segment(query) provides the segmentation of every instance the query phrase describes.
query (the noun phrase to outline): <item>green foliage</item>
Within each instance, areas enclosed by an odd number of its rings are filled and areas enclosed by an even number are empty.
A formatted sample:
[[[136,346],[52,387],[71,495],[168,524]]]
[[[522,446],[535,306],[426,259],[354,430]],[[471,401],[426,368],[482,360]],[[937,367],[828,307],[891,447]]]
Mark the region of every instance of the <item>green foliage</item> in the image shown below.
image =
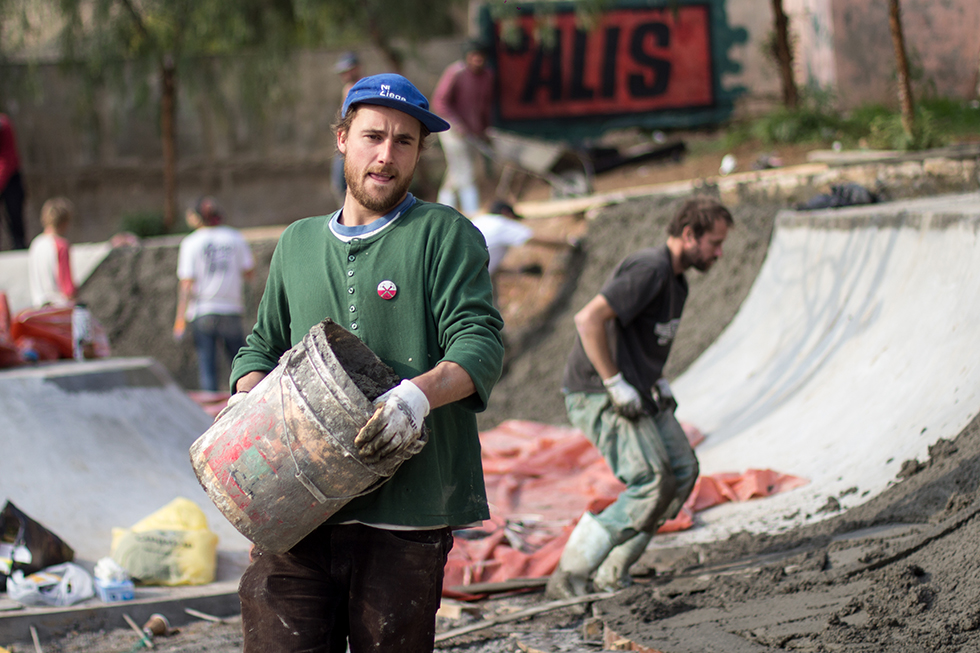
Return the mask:
[[[164,223],[164,217],[162,212],[144,211],[139,212],[127,213],[121,216],[119,230],[123,232],[130,232],[141,238],[165,235],[168,233]]]
[[[781,108],[755,119],[735,121],[727,125],[723,135],[712,145],[708,142],[700,147],[729,151],[747,143],[757,143],[767,146],[792,143],[829,145],[836,140],[848,147],[865,147],[894,150],[915,150],[939,147],[963,138],[975,140],[980,132],[980,104],[945,98],[925,99],[918,103],[916,110],[915,129],[911,138],[905,133],[899,113],[880,104],[867,104],[845,114],[832,109],[828,97],[818,102],[809,94],[805,108],[792,111]]]
[[[793,110],[782,108],[756,121],[752,126],[751,132],[754,137],[766,144],[822,142],[833,139],[841,132],[842,120],[837,115],[814,108],[804,108]]]
[[[61,11],[66,21],[62,36],[65,53],[70,57],[134,60],[147,57],[158,63],[164,55],[176,58],[235,53],[260,46],[278,48],[288,47],[295,38],[294,13],[290,2],[281,0],[144,0],[138,3],[127,0],[59,0]],[[86,11],[91,11],[91,18],[86,18]]]
[[[308,47],[352,45],[369,41],[382,52],[394,66],[398,67],[412,48],[433,38],[456,34],[460,28],[454,18],[455,14],[464,15],[468,4],[464,0],[320,0],[292,0],[297,24],[299,45]]]
[[[874,149],[916,150],[945,146],[947,139],[940,132],[931,112],[918,106],[915,113],[914,127],[911,134],[907,133],[902,123],[901,116],[897,114],[881,115],[871,120],[868,143]]]
[[[937,125],[941,125],[941,131],[952,138],[959,137],[976,138],[980,133],[980,103],[975,101],[969,102],[947,98],[927,98],[918,103],[922,110],[931,114],[933,122]]]
[[[108,82],[131,87],[133,80],[150,80],[165,66],[173,66],[180,76],[195,67],[203,56],[234,55],[260,50],[273,57],[287,52],[295,44],[297,30],[290,0],[144,0],[138,3],[127,0],[58,0],[65,23],[60,35],[65,61],[81,63],[88,83],[95,86]],[[136,93],[145,93],[137,87]]]

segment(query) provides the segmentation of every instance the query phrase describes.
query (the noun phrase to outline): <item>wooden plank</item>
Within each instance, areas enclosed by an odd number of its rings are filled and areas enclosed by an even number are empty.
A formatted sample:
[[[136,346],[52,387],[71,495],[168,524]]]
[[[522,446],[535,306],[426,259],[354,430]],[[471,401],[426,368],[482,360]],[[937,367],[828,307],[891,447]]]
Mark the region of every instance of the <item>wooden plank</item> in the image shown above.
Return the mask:
[[[627,638],[621,636],[616,633],[606,625],[604,635],[604,644],[603,649],[609,651],[631,651],[637,653],[663,653],[658,650],[643,646]]]
[[[438,634],[435,638],[436,643],[461,635],[489,628],[500,624],[519,620],[539,614],[567,607],[606,599],[615,596],[614,592],[591,594],[554,601],[536,606],[507,615],[503,615]]]
[[[547,583],[548,577],[536,577],[534,578],[516,578],[498,582],[476,583],[465,585],[454,586],[449,589],[452,591],[470,595],[499,593],[524,589],[532,589],[543,588]]]

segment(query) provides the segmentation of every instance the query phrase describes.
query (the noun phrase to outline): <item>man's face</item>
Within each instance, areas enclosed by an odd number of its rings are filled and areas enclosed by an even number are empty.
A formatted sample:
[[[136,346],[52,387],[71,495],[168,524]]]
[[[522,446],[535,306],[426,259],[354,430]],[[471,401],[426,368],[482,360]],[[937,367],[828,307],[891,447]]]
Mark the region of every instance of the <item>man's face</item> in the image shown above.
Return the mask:
[[[420,155],[420,143],[421,125],[418,120],[396,109],[375,105],[360,105],[347,133],[338,133],[338,149],[345,157],[344,171],[348,189],[355,201],[367,209],[380,214],[386,213],[404,199],[412,180]]]
[[[706,232],[699,238],[694,238],[693,229],[689,226],[685,228],[682,235],[684,244],[681,257],[682,264],[685,269],[693,267],[702,272],[709,270],[716,260],[722,256],[722,245],[728,233],[728,223],[722,219],[716,219],[711,230]]]
[[[471,70],[480,71],[484,68],[486,61],[486,57],[481,51],[471,51],[466,54],[465,59],[466,64]]]

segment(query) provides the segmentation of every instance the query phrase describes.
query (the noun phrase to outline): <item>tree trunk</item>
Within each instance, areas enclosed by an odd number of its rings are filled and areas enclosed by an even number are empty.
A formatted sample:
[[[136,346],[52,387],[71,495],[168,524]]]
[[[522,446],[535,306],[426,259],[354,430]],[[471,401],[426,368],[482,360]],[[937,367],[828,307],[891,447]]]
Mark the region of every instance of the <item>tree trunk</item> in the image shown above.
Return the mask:
[[[176,144],[176,72],[173,58],[169,55],[165,55],[161,65],[161,130],[163,161],[164,187],[164,226],[168,232],[172,230],[176,224],[177,211],[176,202],[177,197]]]
[[[899,101],[903,128],[907,136],[911,139],[914,132],[915,122],[908,59],[907,59],[901,20],[899,0],[889,0],[890,16],[890,25],[896,58]]]
[[[790,46],[788,19],[784,11],[782,0],[772,0],[772,7],[774,16],[776,37],[775,54],[779,65],[782,87],[783,103],[786,108],[793,109],[797,108],[799,103],[799,97],[793,74],[792,53]]]

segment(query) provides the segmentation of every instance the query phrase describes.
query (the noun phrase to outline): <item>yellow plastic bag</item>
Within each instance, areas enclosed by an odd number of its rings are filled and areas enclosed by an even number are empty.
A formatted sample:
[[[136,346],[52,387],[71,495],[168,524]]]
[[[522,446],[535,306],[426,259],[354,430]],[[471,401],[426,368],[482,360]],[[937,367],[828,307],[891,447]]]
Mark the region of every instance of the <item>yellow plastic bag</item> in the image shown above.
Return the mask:
[[[145,585],[198,585],[213,582],[215,575],[218,537],[208,529],[206,517],[201,509],[191,500],[180,497],[136,523],[130,529],[112,528],[111,557],[130,574],[133,579]]]

